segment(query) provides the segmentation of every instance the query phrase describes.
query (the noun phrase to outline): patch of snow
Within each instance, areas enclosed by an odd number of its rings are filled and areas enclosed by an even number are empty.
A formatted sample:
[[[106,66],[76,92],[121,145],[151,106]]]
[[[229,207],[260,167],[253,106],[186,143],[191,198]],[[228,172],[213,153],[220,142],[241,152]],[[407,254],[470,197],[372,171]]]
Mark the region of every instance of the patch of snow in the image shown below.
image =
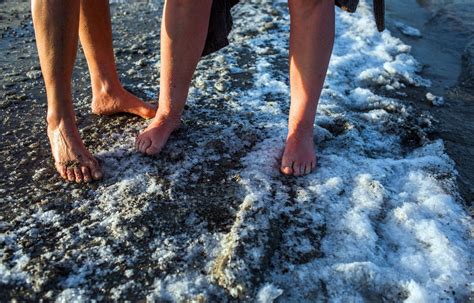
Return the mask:
[[[444,105],[445,101],[443,97],[439,96],[436,96],[429,92],[426,95],[426,99],[431,102],[434,106],[440,106]]]
[[[265,285],[261,287],[257,294],[257,301],[260,303],[271,303],[280,296],[283,292],[284,291],[278,288],[277,288],[271,284],[265,284]]]
[[[395,26],[400,30],[400,32],[407,36],[411,37],[420,38],[422,37],[421,31],[415,28],[400,22],[395,22]]]

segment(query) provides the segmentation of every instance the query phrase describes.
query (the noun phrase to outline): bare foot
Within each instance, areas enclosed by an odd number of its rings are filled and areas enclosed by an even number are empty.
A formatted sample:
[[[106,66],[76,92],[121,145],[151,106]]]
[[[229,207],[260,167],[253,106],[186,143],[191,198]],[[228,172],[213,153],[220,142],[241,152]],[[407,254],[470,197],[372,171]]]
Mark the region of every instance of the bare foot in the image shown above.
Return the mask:
[[[61,177],[69,181],[74,181],[78,183],[87,182],[94,180],[98,180],[102,178],[102,173],[99,165],[97,161],[89,151],[85,147],[81,139],[74,121],[64,121],[64,120],[56,124],[48,124],[48,128],[47,132],[55,162],[55,166]]]
[[[94,93],[91,107],[94,114],[101,115],[109,115],[119,113],[129,113],[134,114],[146,119],[151,118],[155,116],[156,110],[152,105],[146,103],[126,90],[122,87],[119,88],[101,92],[102,93]]]
[[[300,176],[308,174],[313,171],[316,166],[316,159],[313,138],[313,130],[310,131],[290,132],[287,139],[281,163],[280,171],[286,175]]]
[[[155,155],[159,153],[166,143],[169,137],[174,130],[179,127],[180,123],[180,118],[161,115],[157,115],[153,120],[149,126],[137,137],[136,142],[136,149],[141,152],[150,156]]]

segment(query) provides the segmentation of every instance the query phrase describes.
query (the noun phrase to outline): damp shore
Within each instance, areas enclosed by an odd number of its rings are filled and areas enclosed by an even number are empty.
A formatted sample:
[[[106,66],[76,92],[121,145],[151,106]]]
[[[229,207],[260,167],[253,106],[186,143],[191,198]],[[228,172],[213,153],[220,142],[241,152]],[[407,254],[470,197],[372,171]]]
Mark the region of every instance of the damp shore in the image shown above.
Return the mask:
[[[0,301],[36,301],[41,299],[62,302],[144,300],[155,302],[226,302],[403,301],[467,301],[471,293],[469,263],[472,258],[471,219],[468,206],[469,191],[464,191],[464,159],[456,160],[449,137],[443,135],[441,113],[459,110],[425,65],[411,41],[391,27],[383,35],[376,32],[369,4],[364,0],[355,15],[337,11],[337,38],[314,129],[319,163],[316,172],[303,178],[287,178],[278,173],[277,160],[283,148],[289,107],[287,51],[289,24],[286,1],[249,0],[234,9],[234,27],[228,47],[200,61],[183,118],[183,127],[174,134],[158,158],[145,157],[134,150],[134,138],[149,122],[126,114],[101,118],[90,113],[91,92],[86,62],[80,48],[73,76],[74,100],[78,126],[85,143],[103,164],[105,180],[87,185],[65,183],[55,173],[45,131],[45,92],[38,61],[28,2],[1,2],[0,77]],[[114,43],[118,72],[125,88],[155,105],[159,88],[159,48],[161,1],[119,2],[112,5]],[[428,92],[447,98],[444,106],[434,107],[425,97]],[[446,84],[449,88],[459,86],[456,82]],[[425,34],[423,27],[411,24]]]

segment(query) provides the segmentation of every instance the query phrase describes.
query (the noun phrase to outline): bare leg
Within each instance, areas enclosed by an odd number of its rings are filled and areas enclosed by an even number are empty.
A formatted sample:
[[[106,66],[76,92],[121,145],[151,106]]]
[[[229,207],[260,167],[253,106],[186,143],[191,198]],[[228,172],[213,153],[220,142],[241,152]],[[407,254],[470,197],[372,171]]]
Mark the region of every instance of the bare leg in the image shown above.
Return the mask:
[[[107,115],[122,112],[126,112],[138,115],[144,118],[152,118],[155,114],[155,109],[130,93],[123,88],[120,82],[116,69],[112,43],[112,34],[111,23],[108,0],[80,0],[79,34],[81,43],[85,53],[91,77],[93,95],[92,112],[96,114]]]
[[[288,0],[289,4],[291,20],[290,35],[290,52],[289,56],[290,72],[291,101],[288,130],[288,135],[280,169],[283,174],[298,176],[310,173],[316,167],[316,159],[313,138],[313,126],[318,103],[325,78],[334,41],[335,21],[334,0],[323,0],[319,1],[309,0]]]
[[[70,181],[87,182],[93,179],[99,179],[103,176],[96,160],[84,146],[77,129],[72,103],[71,78],[77,49],[79,16],[79,0],[70,1],[56,0],[45,1],[41,0],[33,0],[32,5],[32,10],[35,32],[41,67],[46,87],[48,106],[48,112],[47,116],[48,126],[47,131],[51,146],[56,168],[62,177]]]
[[[159,105],[157,113],[151,124],[138,137],[136,141],[136,148],[143,153],[150,155],[157,155],[166,143],[172,131],[179,126],[181,115],[187,98],[190,82],[204,47],[209,21],[212,0],[185,0],[181,1],[169,0],[165,3],[161,28],[161,72]]]

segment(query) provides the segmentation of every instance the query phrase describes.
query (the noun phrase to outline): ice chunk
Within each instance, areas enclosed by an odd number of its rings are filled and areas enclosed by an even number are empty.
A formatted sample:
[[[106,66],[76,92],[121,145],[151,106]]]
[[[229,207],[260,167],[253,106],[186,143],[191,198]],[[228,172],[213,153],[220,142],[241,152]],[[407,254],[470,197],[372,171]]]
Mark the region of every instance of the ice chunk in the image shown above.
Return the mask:
[[[421,38],[422,36],[421,32],[417,29],[400,22],[395,22],[395,26],[405,35],[411,37]]]

